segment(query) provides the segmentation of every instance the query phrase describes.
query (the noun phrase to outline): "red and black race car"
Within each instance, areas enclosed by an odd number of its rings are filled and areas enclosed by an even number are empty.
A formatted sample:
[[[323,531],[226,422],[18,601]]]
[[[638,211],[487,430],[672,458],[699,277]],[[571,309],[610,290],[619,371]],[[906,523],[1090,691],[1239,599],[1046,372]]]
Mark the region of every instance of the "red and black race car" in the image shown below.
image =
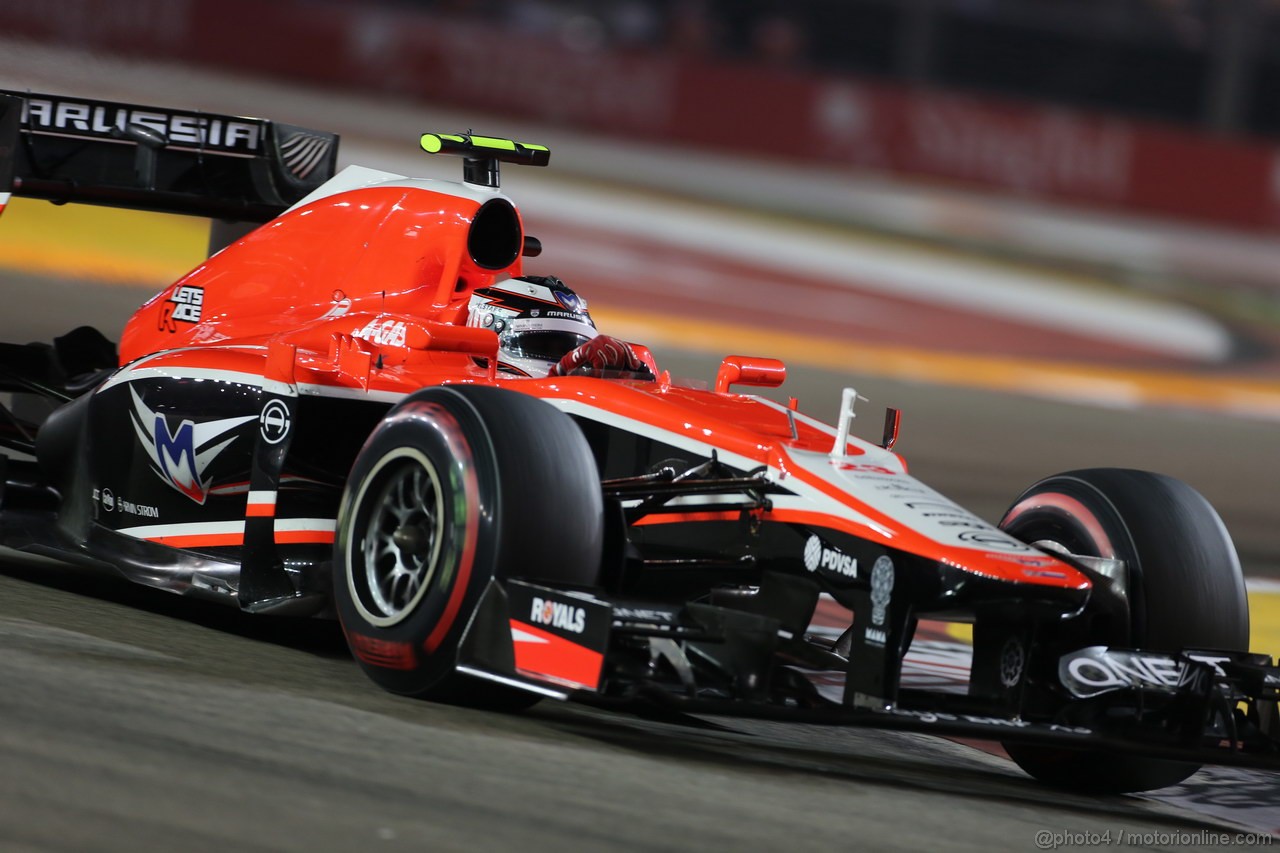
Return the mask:
[[[740,387],[781,385],[786,369],[774,359],[726,356],[711,390],[674,382],[639,345],[629,369],[545,376],[505,360],[502,299],[518,297],[533,329],[591,328],[585,305],[549,280],[523,276],[522,259],[541,250],[499,185],[500,163],[547,165],[547,148],[467,134],[423,134],[422,148],[464,158],[464,180],[455,184],[351,167],[335,175],[336,136],[268,121],[12,92],[0,96],[0,193],[187,213],[216,219],[211,257],[136,311],[116,345],[84,328],[49,344],[0,348],[0,387],[16,401],[4,411],[0,542],[9,548],[101,568],[149,585],[262,613],[338,617],[355,657],[374,682],[396,693],[517,709],[546,696],[647,712],[737,714],[997,739],[1029,774],[1051,783],[1112,792],[1173,785],[1205,762],[1280,768],[1279,671],[1268,656],[1248,653],[1248,606],[1236,552],[1214,509],[1186,484],[1148,472],[1098,468],[1048,477],[1019,496],[994,527],[909,475],[894,446],[898,416],[891,409],[880,444],[849,435],[856,393],[847,389],[834,427]],[[974,661],[966,692],[934,692],[902,686],[902,663],[920,618],[973,623]],[[852,613],[846,630],[834,641],[806,631],[824,592]]]

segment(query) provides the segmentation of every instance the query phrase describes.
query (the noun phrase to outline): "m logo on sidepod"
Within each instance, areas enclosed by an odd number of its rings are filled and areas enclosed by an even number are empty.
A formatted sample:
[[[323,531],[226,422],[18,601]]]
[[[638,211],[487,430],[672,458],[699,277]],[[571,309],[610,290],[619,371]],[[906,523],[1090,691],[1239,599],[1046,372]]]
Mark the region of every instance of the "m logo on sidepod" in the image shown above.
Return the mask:
[[[199,423],[184,419],[175,431],[171,430],[167,418],[149,409],[134,389],[130,387],[134,405],[132,422],[141,445],[148,455],[155,471],[161,479],[198,504],[204,504],[207,495],[209,483],[204,477],[205,470],[220,453],[236,439],[234,435],[222,439],[227,433],[246,422],[256,420],[256,416],[239,417]]]

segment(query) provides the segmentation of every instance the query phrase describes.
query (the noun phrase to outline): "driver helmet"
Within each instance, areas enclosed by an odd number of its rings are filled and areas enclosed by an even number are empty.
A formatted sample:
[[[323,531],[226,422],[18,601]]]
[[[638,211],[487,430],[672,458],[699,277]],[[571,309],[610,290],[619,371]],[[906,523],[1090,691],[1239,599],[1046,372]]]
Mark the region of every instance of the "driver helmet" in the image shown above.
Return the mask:
[[[469,300],[467,326],[493,329],[499,337],[499,368],[505,372],[522,376],[545,377],[563,356],[599,334],[587,311],[587,302],[554,276],[525,276],[505,280],[474,291]]]

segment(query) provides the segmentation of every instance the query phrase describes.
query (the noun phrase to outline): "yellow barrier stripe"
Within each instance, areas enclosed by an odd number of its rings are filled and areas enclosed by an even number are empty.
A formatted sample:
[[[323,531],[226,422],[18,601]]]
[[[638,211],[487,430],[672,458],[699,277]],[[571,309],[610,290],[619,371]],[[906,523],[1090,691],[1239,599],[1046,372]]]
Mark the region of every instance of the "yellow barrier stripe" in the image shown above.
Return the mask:
[[[192,265],[175,266],[161,261],[153,261],[143,258],[128,258],[111,252],[80,250],[73,255],[52,253],[33,246],[7,246],[0,246],[0,267],[15,269],[28,273],[58,278],[85,279],[108,285],[143,288],[155,292],[183,275]]]
[[[1269,654],[1274,658],[1280,656],[1280,594],[1274,593],[1251,592],[1249,596],[1250,612],[1250,651]]]
[[[12,198],[0,218],[0,266],[55,277],[92,280],[121,285],[133,285],[157,290],[177,279],[204,259],[209,240],[209,222],[198,218],[84,205],[56,206],[41,200]]]

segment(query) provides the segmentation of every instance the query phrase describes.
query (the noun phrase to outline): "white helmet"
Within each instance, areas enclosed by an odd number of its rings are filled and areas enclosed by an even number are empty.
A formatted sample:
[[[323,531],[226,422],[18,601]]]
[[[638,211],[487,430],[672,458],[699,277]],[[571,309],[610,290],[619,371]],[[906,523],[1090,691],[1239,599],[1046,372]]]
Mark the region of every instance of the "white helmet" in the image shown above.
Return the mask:
[[[467,325],[493,329],[499,336],[499,368],[505,372],[534,377],[547,376],[552,368],[564,355],[597,336],[598,332],[587,311],[587,303],[557,278],[550,276],[527,276],[502,281],[475,291],[470,298]]]

